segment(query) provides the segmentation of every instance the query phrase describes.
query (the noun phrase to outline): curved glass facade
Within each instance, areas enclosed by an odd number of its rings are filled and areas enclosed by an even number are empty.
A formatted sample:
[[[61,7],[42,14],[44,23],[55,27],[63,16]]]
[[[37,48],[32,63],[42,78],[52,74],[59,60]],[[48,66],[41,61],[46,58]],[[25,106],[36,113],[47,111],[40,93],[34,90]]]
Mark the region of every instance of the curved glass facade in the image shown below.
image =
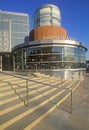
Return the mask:
[[[48,44],[50,45],[44,45],[36,46],[36,48],[33,44],[33,46],[29,46],[29,47],[17,50],[17,54],[18,54],[16,57],[16,64],[18,64],[18,68],[21,68],[23,64],[23,68],[25,69],[26,68],[33,69],[31,68],[36,69],[34,68],[39,69],[63,69],[61,68],[66,69],[70,69],[85,68],[86,66],[86,57],[85,55],[86,51],[83,47],[79,46],[66,46],[52,45]],[[23,61],[22,59],[23,56]]]
[[[29,35],[30,41],[28,44],[23,44],[19,46],[15,46],[13,49],[13,54],[15,57],[15,69],[20,69],[22,70],[27,69],[32,71],[32,68],[35,72],[37,70],[45,73],[57,76],[68,77],[69,79],[69,74],[80,76],[84,75],[84,74],[86,70],[86,54],[87,48],[78,41],[74,39],[68,38],[67,31],[63,28],[61,26],[61,13],[58,7],[54,5],[50,4],[48,4],[43,6],[42,6],[36,10],[34,18],[34,28]]]

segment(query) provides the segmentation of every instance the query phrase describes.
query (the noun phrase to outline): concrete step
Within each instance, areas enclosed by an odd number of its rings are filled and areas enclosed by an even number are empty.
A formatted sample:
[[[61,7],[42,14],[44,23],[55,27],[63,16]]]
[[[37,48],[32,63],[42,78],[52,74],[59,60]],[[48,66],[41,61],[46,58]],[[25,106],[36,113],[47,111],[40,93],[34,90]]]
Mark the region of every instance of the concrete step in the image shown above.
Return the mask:
[[[10,87],[7,83],[7,85],[3,86],[0,87],[0,93],[2,93],[6,91],[9,91],[11,89],[11,85]]]
[[[37,94],[37,96],[36,95],[34,95],[34,98],[30,96],[30,94],[33,93],[31,92],[31,89],[29,93],[31,93],[29,94],[29,98],[31,98],[30,101],[36,100],[35,99],[38,99],[43,96],[43,94],[46,95],[47,93],[49,93],[53,91],[53,89],[51,89],[51,90],[49,89],[50,90],[44,93],[44,92],[41,92],[41,94]],[[9,103],[10,101],[14,101],[17,100],[19,97],[17,95],[16,97],[10,98],[10,95],[8,96],[8,99],[6,98],[6,100],[4,100],[3,105],[4,103]],[[15,91],[19,93],[21,98],[23,98],[25,100],[26,99],[26,91],[23,92],[22,94],[20,92],[22,91],[20,89],[18,89],[19,91]],[[39,89],[37,88],[37,85],[35,85],[36,87],[34,89],[36,89],[35,93],[38,93],[39,90],[39,93],[40,93]],[[5,99],[5,96],[4,96],[4,99]],[[40,86],[43,87],[43,86]],[[55,90],[55,87],[54,90]],[[46,86],[45,87],[46,87]],[[48,89],[47,89],[48,90]],[[11,90],[12,91],[12,90]],[[11,93],[12,94],[12,93]],[[15,96],[15,95],[14,96]],[[39,95],[39,96],[38,96]]]
[[[39,101],[38,106],[36,102],[36,105],[35,107],[33,102],[33,108],[31,103],[30,106],[27,106],[32,108],[26,108],[24,111],[24,107],[22,108],[20,108],[14,112],[16,113],[14,115],[12,111],[12,114],[10,115],[9,116],[10,119],[9,122],[7,118],[5,118],[5,121],[6,122],[2,122],[1,128],[5,129],[6,128],[8,127],[8,130],[10,130],[16,128],[17,130],[21,129],[25,129],[30,130],[36,125],[52,111],[56,108],[57,105],[61,105],[59,104],[62,103],[64,96],[63,94],[61,98],[58,96],[58,99],[56,95],[56,100],[58,100],[56,104],[51,102],[54,98],[55,99],[54,95],[52,99],[51,97],[49,101],[49,99],[45,99],[45,97],[42,97]],[[66,94],[65,92],[65,95],[68,94],[68,90],[66,91],[65,89]],[[17,113],[16,111],[18,111],[18,115]],[[21,112],[22,110],[22,114]],[[3,121],[3,119],[1,120]],[[14,116],[11,116],[12,115]]]
[[[24,106],[24,102],[21,101],[23,100],[18,99],[20,100],[11,101],[7,103],[2,104],[0,107],[0,115],[4,114],[2,113],[7,113],[9,109],[9,111],[11,111],[12,107],[14,111],[16,105],[18,108],[19,104],[23,104]]]
[[[16,96],[15,92],[12,90],[7,93],[5,92],[6,93],[2,93],[2,96],[0,93],[0,101],[7,99],[12,97],[12,98]]]
[[[4,128],[12,124],[14,120],[14,123],[18,121],[24,117],[28,116],[29,115],[30,116],[34,114],[34,113],[32,113],[36,111],[36,113],[35,114],[37,115],[38,112],[37,111],[39,111],[40,108],[41,109],[42,109],[41,111],[40,109],[41,112],[43,110],[44,107],[47,107],[42,105],[46,105],[46,103],[48,108],[49,105],[48,104],[51,100],[52,99],[48,100],[50,99],[45,99],[44,97],[40,97],[42,98],[38,101],[41,101],[40,104],[39,104],[35,106],[34,107],[34,103],[33,102],[33,107],[31,106],[32,104],[29,106],[32,107],[31,110],[28,110],[30,109],[26,110],[27,108],[24,109],[24,106],[22,109],[22,107],[16,110],[15,110],[11,113],[9,115],[8,114],[1,118],[3,124],[1,126],[2,129],[4,125]],[[8,119],[9,118],[10,119],[8,124]],[[37,117],[35,116],[34,116],[35,119]],[[7,116],[8,115],[8,118],[5,117],[7,117]],[[45,109],[47,110],[47,108]]]
[[[42,120],[51,112],[58,106],[67,98],[70,93],[71,90],[69,89],[73,89],[74,90],[79,83],[79,81],[70,81],[70,80],[68,81],[62,82],[61,87],[54,87],[50,85],[41,84],[41,86],[38,82],[38,85],[36,82],[31,84],[29,84],[29,94],[28,92],[29,99],[29,103],[27,107],[24,104],[18,97],[19,96],[14,96],[11,89],[11,93],[6,92],[6,90],[5,89],[5,93],[7,93],[6,97],[5,95],[3,96],[2,94],[1,105],[0,110],[1,108],[0,115],[0,122],[1,124],[0,129],[3,130],[5,129],[10,130],[16,129],[17,130],[22,130],[22,129],[26,130],[30,130]],[[21,94],[21,96],[24,98],[26,98],[26,94],[24,94],[25,92],[23,88],[23,90],[19,89],[16,90]],[[58,82],[57,82],[58,84],[60,83]],[[8,85],[7,89],[9,87]],[[1,86],[0,88],[2,88]]]

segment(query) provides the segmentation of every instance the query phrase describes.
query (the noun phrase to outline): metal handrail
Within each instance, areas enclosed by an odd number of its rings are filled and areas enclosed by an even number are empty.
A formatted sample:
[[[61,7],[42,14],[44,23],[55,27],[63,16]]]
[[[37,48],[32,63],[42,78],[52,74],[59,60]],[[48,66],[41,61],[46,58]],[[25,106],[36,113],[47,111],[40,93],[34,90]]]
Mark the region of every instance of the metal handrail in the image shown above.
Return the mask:
[[[26,80],[26,86],[23,87],[26,88],[26,101],[21,98],[20,94],[18,93],[17,92],[15,88],[13,86],[15,85],[19,87],[21,87],[21,86],[14,83],[14,84],[8,81],[2,80],[0,78],[0,81],[8,83],[11,87],[13,90],[14,88],[15,93],[18,94],[19,97],[22,101],[24,101],[24,104],[27,105],[29,104],[29,96],[28,98],[29,95],[28,88],[29,90],[28,86],[29,88],[28,83],[30,81],[41,84],[46,85],[48,85],[47,83],[42,83],[34,80],[28,79],[29,74],[28,73],[27,77],[25,77],[18,75],[13,74],[1,71],[0,73],[4,74],[18,78]],[[54,85],[49,85],[51,87],[54,87]],[[56,86],[56,88],[60,88],[58,87]],[[35,75],[34,74],[34,76],[35,76]],[[37,91],[38,91],[38,90],[37,89]]]
[[[11,88],[15,90],[15,93],[18,94],[20,99],[22,99],[24,102],[25,105],[28,105],[29,104],[29,85],[28,84],[29,81],[32,81],[32,82],[39,83],[39,84],[48,85],[47,83],[38,82],[39,81],[31,80],[31,79],[28,79],[28,74],[27,77],[24,77],[19,75],[15,75],[15,74],[7,73],[7,72],[0,72],[0,73],[2,73],[2,74],[6,74],[11,76],[26,80],[26,85],[24,86],[26,88],[26,100],[24,100],[21,98],[20,94],[18,93],[17,92],[16,89],[13,86],[16,85],[16,86],[21,87],[20,85],[14,84],[9,82],[9,81],[0,80],[0,81],[2,81],[2,82],[6,82],[6,83],[10,84]],[[62,78],[60,79],[60,87],[56,86],[56,88],[61,89],[62,86]],[[66,89],[70,91],[72,96],[72,92],[71,92],[72,90],[70,90],[70,88],[65,88],[63,87],[62,89]],[[49,85],[50,87],[55,87],[53,85]],[[34,89],[37,90],[37,92],[39,92],[38,89]],[[71,104],[72,104],[72,100],[71,100]],[[71,76],[74,76],[74,75],[71,75]],[[71,110],[72,110],[72,107],[71,107]],[[80,80],[80,79],[77,79]],[[72,105],[71,106],[72,106]]]
[[[8,81],[2,80],[0,78],[0,81],[7,83],[8,83],[15,92],[19,97],[22,101],[23,100],[25,105],[28,105],[28,78],[27,78],[13,74],[9,74],[5,72],[0,72],[0,73],[12,76],[18,78],[26,80],[26,86],[23,88],[26,88],[26,92],[27,90],[26,95],[26,101],[22,99],[20,95],[13,86],[16,85],[14,86],[21,87],[20,85],[13,83],[12,83]]]

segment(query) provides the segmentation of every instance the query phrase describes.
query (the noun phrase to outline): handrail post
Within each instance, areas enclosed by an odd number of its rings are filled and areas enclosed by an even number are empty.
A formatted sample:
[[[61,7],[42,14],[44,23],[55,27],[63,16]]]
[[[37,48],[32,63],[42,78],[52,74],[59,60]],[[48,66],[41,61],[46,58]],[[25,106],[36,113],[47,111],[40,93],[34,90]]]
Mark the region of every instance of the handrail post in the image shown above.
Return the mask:
[[[83,84],[85,88],[86,85],[86,80],[84,75]]]
[[[15,56],[13,54],[13,70],[15,73]]]
[[[62,72],[61,74],[61,88],[62,86]]]
[[[72,89],[71,91],[71,114],[72,112]]]
[[[73,99],[72,95],[73,97],[72,89],[70,88],[63,88],[70,91],[68,92],[71,94],[67,95],[71,98],[69,99],[70,101],[70,108],[69,113],[73,114],[72,113],[72,107],[73,103]],[[66,110],[65,109],[65,111],[66,111]]]
[[[26,83],[26,104],[27,106],[29,102],[28,97],[29,96],[28,93],[28,81],[29,81],[27,76]]]

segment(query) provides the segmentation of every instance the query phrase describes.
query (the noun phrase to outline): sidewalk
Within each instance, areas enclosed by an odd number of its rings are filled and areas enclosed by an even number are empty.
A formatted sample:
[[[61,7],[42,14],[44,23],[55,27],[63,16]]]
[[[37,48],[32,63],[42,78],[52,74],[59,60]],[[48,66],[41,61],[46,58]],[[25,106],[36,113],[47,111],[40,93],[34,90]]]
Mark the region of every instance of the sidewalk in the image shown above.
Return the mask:
[[[68,112],[63,110],[62,108],[61,110],[61,106],[54,111],[41,122],[35,127],[31,130],[89,130],[89,74],[88,72],[87,77],[73,93],[72,106],[72,114]],[[65,102],[65,110],[67,110],[67,106],[66,108],[67,103],[69,104],[68,98]]]

